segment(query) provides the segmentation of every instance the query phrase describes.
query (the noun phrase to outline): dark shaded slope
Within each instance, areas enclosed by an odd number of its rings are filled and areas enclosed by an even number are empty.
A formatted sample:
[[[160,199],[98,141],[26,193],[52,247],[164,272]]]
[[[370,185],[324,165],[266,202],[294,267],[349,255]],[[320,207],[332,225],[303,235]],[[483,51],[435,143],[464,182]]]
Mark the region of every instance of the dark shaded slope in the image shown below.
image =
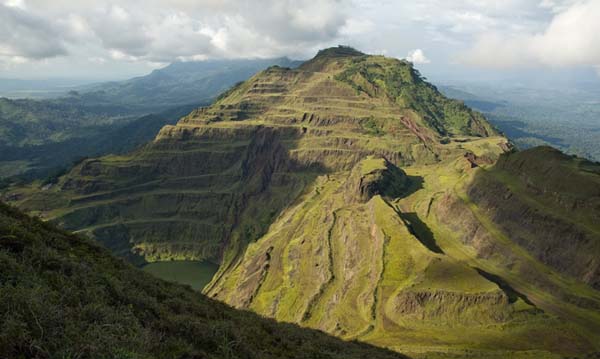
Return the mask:
[[[237,311],[197,293],[188,288],[158,280],[109,255],[106,250],[84,239],[22,214],[4,204],[0,205],[0,358],[31,357],[43,358],[56,357],[98,358],[105,357],[134,358],[399,358],[403,356],[364,344],[343,341],[313,330],[303,329],[291,324],[280,324],[247,312]]]

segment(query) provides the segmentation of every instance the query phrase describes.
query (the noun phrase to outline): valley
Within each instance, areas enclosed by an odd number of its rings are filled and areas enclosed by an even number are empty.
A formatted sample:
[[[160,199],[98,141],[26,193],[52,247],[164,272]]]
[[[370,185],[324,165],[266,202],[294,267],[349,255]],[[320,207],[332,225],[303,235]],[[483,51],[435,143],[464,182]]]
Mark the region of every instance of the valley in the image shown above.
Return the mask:
[[[527,87],[517,83],[456,83],[449,85],[440,86],[441,91],[449,97],[463,100],[469,106],[483,113],[489,121],[502,131],[521,149],[545,145],[557,148],[565,152],[596,161],[600,161],[600,108],[597,103],[600,91],[597,85],[585,84],[562,84],[558,86],[545,86]]]

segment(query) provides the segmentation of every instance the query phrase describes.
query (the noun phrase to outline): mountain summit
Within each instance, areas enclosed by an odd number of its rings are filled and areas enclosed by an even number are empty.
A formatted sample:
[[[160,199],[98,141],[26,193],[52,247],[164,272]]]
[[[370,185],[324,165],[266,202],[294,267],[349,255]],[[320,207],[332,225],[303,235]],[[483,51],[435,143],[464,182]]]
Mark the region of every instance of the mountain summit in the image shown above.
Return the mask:
[[[562,217],[565,202],[533,189],[544,176],[520,177],[493,164],[535,163],[537,154],[513,152],[508,141],[478,113],[438,92],[408,61],[364,54],[344,46],[320,51],[317,56],[294,69],[274,65],[224,93],[211,106],[195,110],[172,126],[165,126],[150,144],[128,155],[84,160],[50,188],[17,188],[9,196],[20,207],[70,229],[88,233],[118,254],[138,263],[179,259],[206,259],[220,262],[219,271],[203,292],[229,304],[281,320],[317,328],[347,339],[358,339],[420,357],[452,356],[491,357],[522,356],[549,357],[577,355],[595,350],[600,327],[597,262],[578,250],[598,254],[598,227],[581,206],[571,207],[575,214]],[[560,244],[560,233],[578,231],[572,238],[582,245],[558,258],[546,255]],[[596,173],[572,164],[577,159],[561,158],[556,167],[573,169],[584,182],[595,183]],[[566,263],[575,257],[587,260],[593,270],[570,270]],[[547,233],[538,225],[556,217],[557,232]],[[494,185],[494,196],[479,195],[487,184]],[[516,206],[497,207],[509,198]],[[512,224],[520,223],[527,228],[521,232]]]

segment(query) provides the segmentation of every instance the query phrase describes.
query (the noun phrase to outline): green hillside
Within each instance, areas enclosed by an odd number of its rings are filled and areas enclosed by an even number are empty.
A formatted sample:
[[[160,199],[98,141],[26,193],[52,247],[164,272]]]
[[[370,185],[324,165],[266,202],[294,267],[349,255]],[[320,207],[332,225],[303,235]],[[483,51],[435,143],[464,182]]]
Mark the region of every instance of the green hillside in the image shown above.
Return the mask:
[[[21,208],[70,230],[89,234],[117,254],[135,263],[175,260],[209,260],[221,264],[218,271],[203,293],[239,308],[248,309],[276,319],[316,328],[346,339],[357,339],[421,358],[452,357],[487,358],[556,358],[582,355],[600,350],[600,293],[597,289],[598,236],[597,175],[594,165],[560,155],[552,171],[537,164],[548,161],[542,150],[512,153],[510,143],[479,114],[458,101],[447,99],[406,61],[365,54],[345,46],[320,51],[315,57],[295,69],[273,66],[228,90],[209,107],[196,109],[173,125],[163,127],[153,141],[130,154],[83,160],[49,188],[38,183],[9,189],[4,197]],[[563,190],[563,174],[569,173],[577,190]],[[519,179],[519,169],[531,163],[531,175]],[[550,221],[546,211],[555,214],[570,212],[558,221]],[[544,230],[544,225],[560,227],[560,231]],[[544,201],[544,213],[536,201]]]
[[[234,310],[223,304],[210,299],[184,286],[170,284],[155,278],[110,255],[106,250],[86,239],[79,237],[27,216],[12,208],[0,203],[0,266],[2,274],[0,285],[0,357],[7,358],[269,358],[403,358],[401,355],[355,342],[345,342],[314,330],[302,329],[292,324],[280,324],[248,312]]]

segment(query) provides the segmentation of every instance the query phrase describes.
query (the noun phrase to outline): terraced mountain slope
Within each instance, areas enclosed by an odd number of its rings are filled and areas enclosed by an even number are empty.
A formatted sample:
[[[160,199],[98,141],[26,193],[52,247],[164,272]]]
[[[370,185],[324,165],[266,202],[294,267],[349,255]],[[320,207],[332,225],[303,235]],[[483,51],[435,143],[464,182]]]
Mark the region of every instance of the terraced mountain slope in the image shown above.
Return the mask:
[[[94,243],[27,216],[14,209],[0,203],[0,265],[2,276],[0,284],[0,358],[277,358],[405,358],[401,355],[364,344],[342,341],[320,332],[275,322],[252,313],[236,310],[193,291],[188,287],[168,283],[155,278],[114,257],[106,250]]]
[[[324,50],[296,69],[271,67],[223,94],[212,106],[195,110],[173,126],[165,126],[150,145],[129,155],[86,160],[62,177],[57,185],[41,191],[36,185],[11,190],[7,197],[22,208],[68,228],[90,234],[117,253],[136,261],[183,259],[208,259],[220,262],[220,269],[204,292],[239,308],[246,308],[268,316],[406,352],[416,357],[559,357],[600,351],[600,294],[594,287],[597,272],[579,264],[573,268],[566,263],[581,259],[593,264],[598,255],[597,206],[587,207],[584,195],[597,196],[594,191],[576,193],[573,214],[562,218],[562,228],[584,228],[586,235],[577,249],[560,255],[560,260],[547,255],[568,246],[561,242],[562,233],[529,226],[518,239],[511,217],[536,222],[565,203],[561,198],[541,208],[533,206],[543,194],[519,189],[513,184],[543,188],[536,182],[559,183],[560,169],[516,180],[517,171],[502,170],[505,163],[537,161],[538,152],[507,153],[511,145],[478,114],[457,101],[447,99],[422,79],[409,62],[369,55],[344,47]],[[556,165],[571,168],[592,189],[597,178],[592,164],[572,165],[577,159],[561,158]],[[488,181],[496,181],[503,197],[483,195]],[[512,197],[521,201],[520,207],[493,206]]]
[[[68,229],[88,231],[122,255],[132,251],[149,261],[179,258],[220,260],[226,248],[225,262],[239,254],[247,242],[261,236],[277,214],[297,197],[316,176],[328,172],[351,169],[358,161],[371,154],[383,156],[396,165],[437,162],[447,151],[438,141],[454,134],[494,135],[494,131],[480,115],[471,111],[459,102],[446,99],[432,86],[423,81],[408,62],[330,48],[297,69],[272,67],[227,92],[212,106],[196,110],[180,120],[176,126],[164,126],[154,141],[141,150],[126,156],[110,156],[84,161],[63,177],[57,185],[43,191],[17,191],[9,197],[22,208],[52,220]]]

